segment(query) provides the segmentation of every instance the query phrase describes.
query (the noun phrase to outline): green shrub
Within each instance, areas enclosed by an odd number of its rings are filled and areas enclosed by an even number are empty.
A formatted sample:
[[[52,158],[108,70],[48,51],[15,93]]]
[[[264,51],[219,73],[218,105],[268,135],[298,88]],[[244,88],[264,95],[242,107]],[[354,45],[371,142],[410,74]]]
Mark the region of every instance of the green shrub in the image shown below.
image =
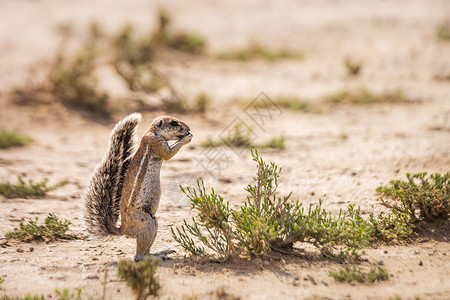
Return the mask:
[[[394,91],[386,91],[382,93],[378,94],[372,92],[366,88],[362,88],[351,92],[347,90],[342,90],[329,95],[325,97],[325,102],[333,104],[343,103],[358,104],[366,104],[389,103],[393,103],[412,102],[413,100],[406,97],[402,90],[398,89]]]
[[[0,300],[46,300],[46,299],[42,294],[41,296],[35,295],[28,295],[24,297],[12,297],[5,295],[1,296],[0,295]]]
[[[227,136],[219,139],[215,141],[211,139],[208,139],[201,144],[204,147],[217,147],[221,146],[238,147],[252,147],[251,133],[241,122],[235,124],[234,133]]]
[[[307,113],[321,113],[322,111],[321,107],[318,106],[311,103],[311,101],[304,99],[300,99],[294,96],[286,97],[276,97],[272,98],[272,102],[277,106],[281,108],[285,108],[294,111],[301,111]],[[256,102],[251,104],[252,106],[256,105],[257,108],[260,105],[261,108],[266,108],[265,103]]]
[[[351,76],[357,76],[361,70],[362,66],[362,63],[360,62],[355,61],[349,58],[346,58],[344,61],[344,65],[346,69],[348,74]]]
[[[52,297],[52,295],[49,295],[49,299],[54,299],[61,300],[81,300],[81,288],[78,288],[76,294],[72,293],[71,294],[67,288],[62,291],[57,290],[59,289],[55,289],[55,298]],[[10,297],[6,295],[2,295],[4,296],[0,296],[0,300],[44,300],[48,299],[45,296],[41,295],[42,296],[34,295],[28,295],[24,297]]]
[[[2,277],[0,277],[0,284],[4,282],[6,280]]]
[[[221,137],[216,140],[209,138],[201,143],[201,147],[219,147],[223,146],[234,147],[242,147],[247,148],[251,147],[280,149],[281,150],[285,149],[284,138],[283,136],[277,138],[273,138],[266,142],[256,145],[252,140],[251,130],[244,126],[242,123],[238,122],[235,126],[233,132],[227,136]]]
[[[108,94],[98,91],[97,86],[98,81],[94,74],[95,67],[97,66],[98,50],[98,46],[99,30],[98,26],[91,25],[91,32],[87,41],[74,53],[67,51],[67,45],[71,35],[72,29],[71,25],[63,24],[58,27],[58,31],[62,36],[61,42],[48,69],[44,81],[34,84],[28,84],[23,87],[14,88],[12,95],[18,103],[28,103],[38,101],[50,103],[56,100],[71,106],[81,108],[97,113],[108,115],[110,114],[108,103]]]
[[[195,100],[194,107],[192,110],[195,112],[201,113],[205,113],[210,105],[211,104],[211,100],[209,96],[208,95],[204,93],[199,93],[201,94],[198,94]]]
[[[414,231],[416,227],[411,221],[410,215],[400,212],[392,208],[389,213],[385,214],[381,213],[376,217],[372,214],[370,214],[369,222],[373,227],[373,236],[379,238],[386,240],[402,239],[410,237]]]
[[[23,198],[44,196],[48,192],[52,191],[69,183],[69,180],[64,180],[56,184],[51,186],[47,186],[48,178],[44,178],[41,182],[35,183],[30,179],[28,183],[23,180],[21,176],[18,176],[18,184],[12,184],[8,182],[4,183],[0,183],[0,194],[1,194],[8,198],[17,198],[21,197]]]
[[[187,32],[172,32],[170,28],[171,22],[171,17],[169,13],[164,10],[160,10],[158,14],[158,25],[156,31],[151,35],[151,39],[156,45],[161,46],[167,47],[175,50],[192,54],[202,54],[205,49],[207,44],[205,39],[203,37],[193,33]]]
[[[450,20],[446,20],[448,21],[443,22],[437,27],[436,32],[436,36],[438,39],[445,40],[450,40]]]
[[[168,112],[182,113],[186,113],[190,110],[187,102],[182,98],[175,96],[171,97],[167,97],[162,99],[162,109]]]
[[[408,173],[406,174],[407,180],[391,180],[388,186],[379,186],[376,190],[381,196],[379,200],[385,206],[403,214],[407,214],[412,222],[419,220],[432,221],[438,219],[447,219],[450,213],[450,173],[446,172],[443,176],[439,173],[431,174],[427,177],[427,172],[417,173],[412,175]],[[384,198],[388,198],[392,201],[388,201]]]
[[[131,91],[143,91],[149,93],[153,93],[166,86],[166,82],[158,72],[153,64],[156,48],[150,36],[148,36],[141,38],[134,38],[134,28],[130,25],[126,25],[113,40],[114,48],[115,52],[113,61],[113,65],[118,75],[124,80]]]
[[[264,148],[271,148],[280,150],[284,150],[285,148],[285,138],[286,137],[282,136],[278,138],[273,138],[266,142],[260,145],[259,147]]]
[[[330,257],[338,257],[343,259],[358,258],[361,253],[361,249],[367,245],[372,232],[370,227],[361,217],[360,210],[353,205],[349,206],[346,212],[341,211],[338,215],[327,214],[322,208],[322,201],[317,205],[310,205],[309,209],[305,210],[299,201],[288,202],[288,197],[277,197],[276,192],[281,169],[273,162],[267,164],[258,154],[256,150],[252,149],[251,153],[257,165],[257,174],[253,182],[245,189],[248,193],[247,198],[237,211],[229,207],[229,203],[212,189],[210,194],[206,192],[203,181],[198,181],[196,188],[185,187],[181,189],[191,202],[191,209],[197,211],[197,215],[193,217],[191,225],[186,220],[180,228],[171,228],[174,239],[185,249],[194,255],[209,256],[204,246],[208,248],[221,259],[226,259],[233,256],[246,255],[253,256],[267,254],[273,251],[292,251],[294,243],[299,242],[309,243],[317,247],[323,255]],[[195,241],[200,241],[203,245],[197,245]]]
[[[127,284],[131,287],[136,296],[136,300],[142,300],[147,299],[148,296],[157,296],[160,288],[159,279],[155,276],[159,262],[159,261],[152,257],[148,256],[144,260],[137,263],[133,261],[129,260],[121,260],[118,265],[118,275],[121,279],[125,280]]]
[[[379,267],[370,269],[369,272],[364,271],[362,268],[355,266],[352,267],[347,267],[343,269],[339,269],[337,272],[333,271],[329,271],[329,276],[333,277],[337,282],[345,282],[350,283],[354,281],[361,283],[372,283],[376,281],[386,281],[389,277],[389,275],[385,268]]]
[[[74,299],[77,300],[81,300],[81,295],[82,289],[80,288],[77,289],[77,293],[70,293],[69,289],[66,288],[61,291],[59,289],[55,289],[55,293],[59,300],[70,300]]]
[[[37,217],[33,220],[29,220],[27,224],[24,225],[23,222],[20,222],[20,227],[15,229],[11,232],[5,234],[6,239],[17,239],[25,241],[30,240],[47,239],[45,240],[66,239],[70,240],[73,239],[78,239],[83,238],[77,235],[69,234],[65,234],[69,229],[69,225],[72,225],[71,221],[65,219],[61,221],[56,215],[51,213],[47,216],[45,220],[44,225],[37,225],[38,218]]]
[[[32,137],[21,135],[20,134],[13,132],[4,130],[0,130],[0,149],[6,149],[11,147],[22,146],[26,145],[33,142],[34,141]]]
[[[442,175],[438,173],[432,174],[427,177],[427,172],[412,174],[406,174],[407,180],[391,180],[389,184],[385,186],[380,186],[376,190],[381,196],[379,199],[380,203],[391,210],[386,214],[381,213],[376,218],[371,213],[369,221],[373,228],[373,235],[378,238],[389,240],[407,238],[411,236],[418,227],[416,224],[419,221],[432,221],[440,219],[448,219],[450,211],[450,186],[449,173]]]
[[[232,60],[247,61],[253,59],[262,59],[270,61],[280,60],[285,59],[303,59],[303,54],[299,52],[293,52],[287,49],[270,50],[256,41],[250,41],[247,47],[245,48],[230,52],[226,52],[218,54],[217,58],[221,60]]]
[[[192,54],[202,54],[206,46],[206,42],[204,38],[198,35],[192,33],[184,32],[178,32],[169,37],[166,41],[166,45],[170,48],[180,51]]]
[[[66,103],[85,108],[91,111],[108,115],[109,114],[108,101],[108,94],[98,92],[97,87],[97,79],[94,75],[94,69],[96,65],[96,61],[98,52],[95,43],[87,43],[73,56],[68,55],[65,51],[64,46],[57,54],[50,68],[48,76],[48,81],[50,84],[50,91],[59,99]]]

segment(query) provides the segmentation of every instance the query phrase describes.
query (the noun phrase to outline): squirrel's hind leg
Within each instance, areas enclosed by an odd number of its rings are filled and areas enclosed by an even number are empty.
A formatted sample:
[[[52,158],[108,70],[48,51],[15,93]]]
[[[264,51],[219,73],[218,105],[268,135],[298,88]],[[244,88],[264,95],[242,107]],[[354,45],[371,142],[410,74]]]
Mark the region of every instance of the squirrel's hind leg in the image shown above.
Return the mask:
[[[140,223],[136,230],[136,241],[137,245],[136,254],[134,260],[136,261],[140,261],[144,260],[146,255],[148,255],[151,247],[155,239],[157,233],[158,225],[157,220],[149,214],[145,213],[145,217],[142,218]]]

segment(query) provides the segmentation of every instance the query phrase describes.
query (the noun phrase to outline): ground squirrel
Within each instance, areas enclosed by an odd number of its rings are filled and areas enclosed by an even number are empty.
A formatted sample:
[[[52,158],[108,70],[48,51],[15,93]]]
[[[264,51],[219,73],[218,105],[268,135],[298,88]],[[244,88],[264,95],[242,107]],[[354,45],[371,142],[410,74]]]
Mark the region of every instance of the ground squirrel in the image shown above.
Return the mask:
[[[190,142],[193,136],[188,125],[173,117],[167,116],[158,117],[151,124],[149,129],[141,140],[140,145],[133,156],[133,146],[136,127],[143,117],[137,112],[126,117],[116,125],[112,132],[107,154],[92,175],[88,189],[83,195],[86,209],[85,219],[92,231],[98,234],[107,234],[128,235],[137,239],[137,246],[135,261],[140,261],[148,254],[156,236],[158,225],[155,216],[159,203],[161,194],[160,179],[160,170],[163,160],[168,160],[174,156],[182,146]],[[177,140],[171,147],[167,142],[172,140]],[[120,208],[120,227],[116,224],[119,217],[119,206]]]

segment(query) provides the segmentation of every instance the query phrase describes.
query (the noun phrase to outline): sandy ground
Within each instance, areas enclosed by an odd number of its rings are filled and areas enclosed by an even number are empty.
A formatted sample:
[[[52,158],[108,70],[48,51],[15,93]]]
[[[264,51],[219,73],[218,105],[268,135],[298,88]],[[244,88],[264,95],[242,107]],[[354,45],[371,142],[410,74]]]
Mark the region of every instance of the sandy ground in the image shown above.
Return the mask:
[[[278,257],[250,262],[210,263],[190,259],[171,237],[170,227],[179,225],[191,215],[188,204],[176,188],[178,183],[190,183],[201,176],[235,207],[245,198],[244,188],[254,175],[255,167],[247,151],[237,153],[236,149],[219,148],[216,162],[199,144],[208,137],[219,137],[238,118],[254,130],[256,143],[281,135],[286,136],[286,151],[263,150],[264,159],[277,162],[283,168],[279,192],[315,204],[321,197],[327,210],[336,211],[350,203],[357,203],[365,213],[381,211],[374,189],[394,178],[402,178],[406,172],[446,172],[450,170],[450,83],[433,78],[450,73],[450,43],[435,40],[436,25],[450,17],[449,1],[282,1],[154,1],[54,1],[0,1],[0,129],[13,130],[33,136],[36,142],[28,147],[0,150],[0,181],[15,181],[18,174],[36,180],[48,177],[51,183],[68,177],[71,183],[41,199],[7,199],[0,195],[0,235],[10,231],[21,221],[37,216],[42,220],[50,211],[71,220],[74,232],[84,232],[83,209],[80,194],[86,186],[89,175],[104,154],[113,123],[88,118],[59,104],[28,107],[14,105],[7,100],[10,88],[24,82],[31,66],[38,69],[51,58],[58,41],[53,29],[58,23],[70,21],[76,26],[76,38],[81,39],[88,23],[95,19],[111,34],[128,21],[143,32],[154,25],[156,9],[162,5],[173,14],[175,28],[195,31],[207,38],[211,53],[243,47],[250,36],[275,49],[282,46],[305,53],[305,60],[270,63],[262,61],[243,63],[217,61],[211,58],[183,58],[164,66],[171,74],[177,89],[189,96],[204,91],[213,97],[213,108],[205,115],[177,115],[191,126],[195,139],[169,162],[164,163],[161,176],[163,193],[158,214],[160,229],[152,250],[175,249],[173,259],[162,263],[158,271],[162,286],[161,299],[197,296],[202,299],[386,299],[398,295],[405,299],[450,299],[449,222],[431,226],[413,243],[368,248],[363,267],[382,265],[392,274],[388,281],[369,285],[336,284],[327,274],[329,270],[341,267],[338,263],[312,256],[308,258]],[[0,295],[51,294],[55,288],[82,288],[83,299],[98,299],[102,296],[104,274],[107,269],[106,299],[132,299],[132,293],[116,276],[116,264],[120,259],[134,257],[135,241],[127,237],[91,238],[85,241],[45,243],[22,243],[0,239],[0,275],[6,278],[0,286]],[[414,103],[363,106],[341,105],[319,114],[296,113],[284,110],[263,119],[251,118],[249,112],[233,102],[236,97],[251,98],[293,95],[314,99],[342,88],[354,88],[364,86],[376,91],[402,88],[408,96],[418,100]],[[123,84],[105,70],[99,84],[114,96],[124,96]],[[362,74],[356,78],[348,78],[342,63],[346,55],[363,62]],[[153,118],[165,112],[144,112],[144,121],[138,132],[142,135]],[[116,113],[115,120],[123,117],[126,113]]]

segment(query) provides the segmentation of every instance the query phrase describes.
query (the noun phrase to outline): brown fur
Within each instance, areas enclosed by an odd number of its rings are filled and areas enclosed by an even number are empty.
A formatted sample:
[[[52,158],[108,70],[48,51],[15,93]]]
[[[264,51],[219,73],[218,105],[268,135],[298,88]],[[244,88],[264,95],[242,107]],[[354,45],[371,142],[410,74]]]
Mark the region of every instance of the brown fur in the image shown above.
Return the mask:
[[[161,192],[159,177],[160,166],[163,160],[168,160],[174,156],[182,146],[190,142],[192,138],[189,126],[174,117],[165,116],[155,119],[151,124],[149,129],[142,139],[139,147],[131,162],[130,166],[126,175],[120,203],[121,211],[121,233],[137,238],[137,247],[135,260],[142,260],[149,252],[151,246],[156,236],[157,228],[157,222],[155,216],[159,203]],[[177,140],[173,146],[169,146],[168,141]]]
[[[147,132],[142,138],[138,149],[128,165],[121,161],[115,162],[106,157],[102,163],[108,166],[118,164],[124,164],[128,167],[121,191],[120,204],[121,227],[115,227],[115,220],[111,218],[99,217],[99,210],[91,210],[92,204],[102,207],[102,211],[107,211],[115,209],[107,207],[99,192],[90,192],[90,196],[86,200],[88,216],[87,220],[94,219],[100,220],[94,225],[100,226],[102,232],[126,235],[137,238],[136,261],[143,260],[148,253],[155,239],[158,227],[155,215],[159,204],[161,194],[160,179],[160,168],[163,160],[168,160],[174,156],[182,146],[190,142],[192,138],[189,126],[174,117],[164,116],[155,119]],[[104,182],[101,174],[94,173],[94,177],[102,178],[101,182]],[[177,141],[170,147],[168,141]],[[111,145],[112,148],[118,148],[118,145]]]

